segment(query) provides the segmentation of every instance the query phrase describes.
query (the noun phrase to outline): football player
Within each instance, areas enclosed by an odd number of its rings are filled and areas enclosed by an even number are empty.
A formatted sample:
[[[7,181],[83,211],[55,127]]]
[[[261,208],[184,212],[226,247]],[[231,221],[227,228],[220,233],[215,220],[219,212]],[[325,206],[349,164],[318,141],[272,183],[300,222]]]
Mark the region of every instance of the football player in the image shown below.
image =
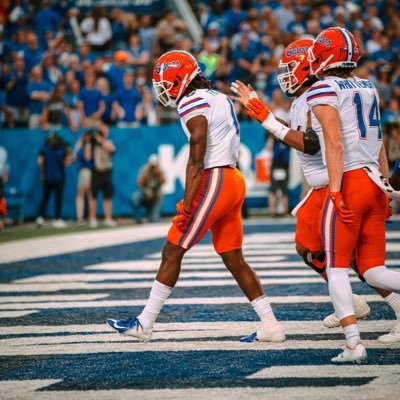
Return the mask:
[[[121,320],[110,319],[107,321],[114,329],[123,334],[132,336],[142,341],[149,341],[152,335],[154,322],[176,283],[180,272],[182,258],[187,251],[200,241],[207,231],[211,231],[214,248],[249,300],[261,320],[260,329],[254,334],[259,341],[282,342],[285,338],[282,328],[277,321],[257,276],[245,260],[242,251],[243,231],[241,217],[241,209],[245,194],[245,184],[243,176],[236,167],[240,141],[239,125],[230,98],[212,89],[209,82],[201,74],[197,63],[193,56],[183,51],[169,51],[159,58],[153,72],[153,85],[159,101],[165,106],[176,107],[180,117],[182,127],[189,141],[190,148],[187,166],[184,197],[177,205],[177,214],[173,219],[162,254],[161,264],[145,307],[138,317]]]
[[[346,339],[346,349],[336,357],[332,358],[333,362],[348,362],[363,363],[367,358],[366,350],[361,342],[356,320],[348,271],[355,247],[359,273],[369,285],[392,292],[384,299],[390,304],[392,300],[398,302],[397,293],[400,293],[400,273],[389,270],[384,266],[385,258],[385,223],[387,212],[387,198],[381,181],[375,177],[381,177],[378,167],[387,179],[387,163],[385,150],[382,144],[382,135],[379,110],[379,94],[371,81],[353,77],[352,73],[359,59],[359,48],[352,34],[345,29],[333,27],[325,30],[319,34],[308,53],[312,74],[321,77],[322,81],[315,83],[308,91],[307,102],[312,111],[312,127],[320,123],[321,145],[322,155],[327,166],[329,181],[329,193],[325,203],[321,220],[321,227],[323,246],[325,252],[329,291],[334,307],[342,325]]]
[[[312,189],[294,210],[293,214],[297,214],[296,234],[295,239],[297,252],[303,257],[305,262],[323,277],[326,282],[327,278],[325,268],[325,254],[322,250],[321,230],[319,229],[320,215],[323,208],[328,191],[328,174],[320,151],[313,155],[297,150],[301,166],[306,179]],[[287,95],[296,97],[291,106],[290,117],[291,127],[297,127],[298,130],[310,133],[310,116],[307,98],[313,96],[313,92],[318,92],[321,83],[314,85],[317,80],[316,76],[310,76],[310,67],[307,58],[307,51],[314,41],[305,39],[296,41],[291,44],[284,50],[280,64],[283,71],[278,77],[281,88]],[[232,89],[239,97],[232,97],[240,102],[249,109],[249,114],[263,124],[270,114],[266,106],[258,100],[250,100],[256,96],[240,80],[233,84]],[[391,305],[398,319],[400,319],[400,295],[384,290],[374,288]],[[356,318],[361,319],[367,318],[370,312],[369,305],[360,297],[355,294],[353,298]],[[291,130],[282,138],[285,143],[298,149],[302,142],[307,142],[307,135],[299,134]],[[386,343],[400,341],[400,322],[389,333],[381,336],[377,340]],[[326,327],[332,328],[340,325],[340,321],[335,312],[325,318],[323,322]],[[355,261],[351,266],[358,272]],[[289,134],[290,142],[286,142]],[[312,84],[314,90],[309,90]]]

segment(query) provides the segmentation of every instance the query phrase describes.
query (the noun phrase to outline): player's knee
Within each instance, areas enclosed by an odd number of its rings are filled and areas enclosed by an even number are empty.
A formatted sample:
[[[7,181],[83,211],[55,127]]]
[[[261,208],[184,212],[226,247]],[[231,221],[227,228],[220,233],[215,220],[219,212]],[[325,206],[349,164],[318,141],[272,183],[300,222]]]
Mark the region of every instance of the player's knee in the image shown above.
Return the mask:
[[[241,249],[236,249],[238,250],[227,251],[229,252],[220,253],[221,258],[226,267],[230,270],[234,269],[243,265],[245,262]]]
[[[173,264],[179,262],[179,264],[182,259],[184,254],[187,250],[181,247],[169,242],[167,242],[164,246],[162,253],[162,260],[163,264]]]
[[[307,249],[303,246],[297,243],[296,244],[296,252],[297,252],[299,256],[303,257],[304,254]]]

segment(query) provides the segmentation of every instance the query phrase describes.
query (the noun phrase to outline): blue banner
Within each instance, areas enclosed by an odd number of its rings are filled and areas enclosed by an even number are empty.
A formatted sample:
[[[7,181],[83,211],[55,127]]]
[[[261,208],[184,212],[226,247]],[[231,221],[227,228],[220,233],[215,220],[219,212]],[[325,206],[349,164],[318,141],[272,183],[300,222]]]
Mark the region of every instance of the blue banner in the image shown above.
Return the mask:
[[[153,127],[144,127],[132,129],[110,129],[110,138],[116,146],[117,150],[113,158],[113,183],[114,187],[113,212],[115,216],[127,216],[132,215],[131,197],[133,192],[137,189],[136,181],[139,170],[147,161],[151,154],[157,154],[166,177],[166,182],[163,187],[164,197],[162,214],[175,214],[175,203],[182,198],[185,178],[185,170],[189,148],[187,140],[180,126],[176,125]],[[25,218],[31,219],[37,216],[40,201],[42,194],[42,187],[39,168],[37,164],[37,157],[46,137],[44,133],[38,130],[3,130],[0,136],[0,142],[8,152],[10,168],[10,178],[6,188],[25,194],[26,199]],[[265,145],[265,132],[259,124],[243,123],[241,129],[240,167],[245,177],[247,186],[247,200],[250,206],[267,207],[268,185],[257,182],[254,170],[254,157],[261,152]],[[63,200],[63,217],[69,219],[75,219],[75,201],[77,185],[77,163],[72,163],[66,170],[66,179]],[[300,176],[291,176],[290,206],[294,207],[298,201]],[[59,135],[73,147],[80,135],[64,129]],[[53,216],[54,207],[52,199],[48,207],[48,215]],[[102,215],[101,204],[98,204],[98,214]],[[297,167],[290,171],[300,171]]]

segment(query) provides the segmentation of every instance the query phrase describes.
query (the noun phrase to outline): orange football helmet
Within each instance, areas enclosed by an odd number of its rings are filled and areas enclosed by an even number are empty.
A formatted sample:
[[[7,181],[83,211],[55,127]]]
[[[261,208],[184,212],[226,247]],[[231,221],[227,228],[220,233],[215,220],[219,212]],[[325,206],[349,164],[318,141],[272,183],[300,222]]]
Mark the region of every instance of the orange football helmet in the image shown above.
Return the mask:
[[[162,55],[157,61],[153,71],[153,85],[158,100],[165,106],[177,107],[177,103],[194,77],[201,72],[196,60],[192,55],[184,51],[173,50]]]
[[[280,72],[277,78],[282,91],[288,95],[292,95],[308,80],[310,72],[310,65],[307,58],[308,50],[313,45],[313,40],[309,39],[304,39],[302,40],[297,40],[290,44],[284,51],[281,58],[279,66]]]
[[[330,27],[321,32],[317,37],[308,52],[308,59],[310,63],[311,74],[315,75],[324,71],[335,68],[353,68],[357,66],[357,63],[360,58],[360,54],[359,47],[353,35],[346,29],[338,27]]]

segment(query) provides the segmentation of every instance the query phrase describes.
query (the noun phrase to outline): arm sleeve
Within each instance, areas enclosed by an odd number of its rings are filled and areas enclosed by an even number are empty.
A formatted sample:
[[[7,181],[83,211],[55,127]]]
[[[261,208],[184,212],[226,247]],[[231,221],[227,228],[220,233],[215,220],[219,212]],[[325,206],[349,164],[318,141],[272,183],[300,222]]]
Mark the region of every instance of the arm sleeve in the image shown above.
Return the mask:
[[[334,88],[328,83],[323,82],[325,81],[320,81],[315,84],[308,90],[307,95],[307,103],[311,110],[314,106],[321,105],[328,105],[338,109],[338,97],[336,92]]]
[[[200,95],[200,96],[195,93],[192,97],[188,97],[182,100],[182,101],[178,108],[178,112],[181,119],[182,125],[186,125],[187,122],[192,118],[196,116],[205,116],[207,120],[209,120],[210,104],[208,99]]]

